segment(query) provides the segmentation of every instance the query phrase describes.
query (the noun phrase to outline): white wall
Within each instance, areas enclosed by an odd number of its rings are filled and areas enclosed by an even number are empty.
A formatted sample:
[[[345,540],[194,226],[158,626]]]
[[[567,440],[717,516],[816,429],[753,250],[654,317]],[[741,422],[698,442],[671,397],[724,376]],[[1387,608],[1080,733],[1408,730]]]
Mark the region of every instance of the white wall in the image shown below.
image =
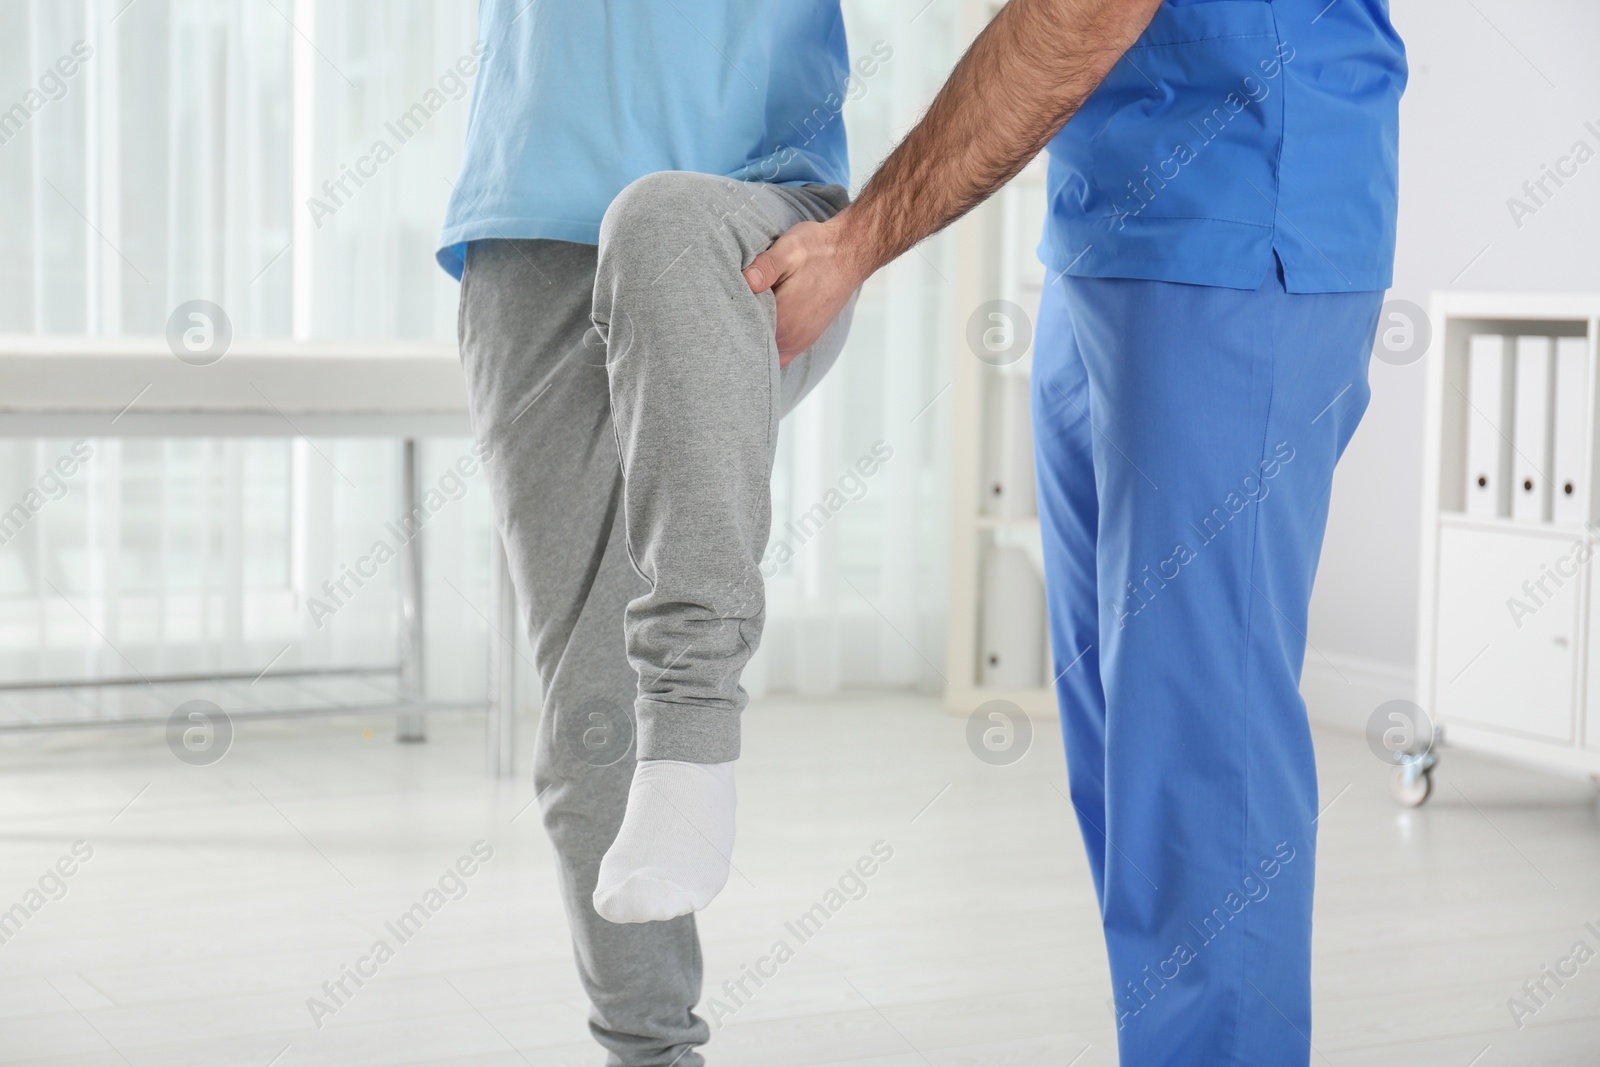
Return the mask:
[[[1395,283],[1391,295],[1424,306],[1433,289],[1600,291],[1600,2],[1581,0],[1393,0],[1392,17],[1407,45],[1412,77],[1402,105],[1401,202]],[[1333,509],[1312,609],[1306,675],[1313,713],[1350,722],[1365,701],[1409,694],[1408,674],[1414,666],[1425,361],[1398,368],[1373,359],[1373,402],[1335,478]],[[1581,139],[1597,154],[1566,183],[1518,225],[1506,205],[1513,195],[1528,201],[1521,186],[1571,151]]]

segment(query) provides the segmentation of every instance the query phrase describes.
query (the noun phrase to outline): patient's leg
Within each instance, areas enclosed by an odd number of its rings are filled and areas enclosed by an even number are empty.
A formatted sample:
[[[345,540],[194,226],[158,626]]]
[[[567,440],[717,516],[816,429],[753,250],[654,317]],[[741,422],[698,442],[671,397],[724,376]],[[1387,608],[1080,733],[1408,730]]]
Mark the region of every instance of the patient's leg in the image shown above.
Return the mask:
[[[646,588],[628,560],[619,511],[622,492],[603,359],[587,341],[595,258],[593,246],[541,240],[493,240],[471,244],[462,285],[461,350],[475,433],[493,451],[484,475],[492,480],[495,522],[503,540],[543,688],[533,778],[556,860],[579,976],[592,1004],[590,1029],[613,1065],[701,1067],[709,1029],[692,1010],[700,996],[702,963],[693,917],[640,926],[619,926],[597,915],[592,900],[601,860],[622,822],[634,764],[632,714],[637,679],[626,659],[622,631],[626,605]]]
[[[772,294],[752,295],[740,272],[780,233],[802,220],[824,221],[844,205],[840,187],[784,187],[671,171],[639,179],[618,196],[603,220],[594,301],[594,319],[606,336],[611,407],[622,462],[628,550],[650,590],[630,603],[626,615],[626,652],[639,678],[637,708],[639,759],[622,828],[602,864],[595,902],[600,914],[620,923],[665,919],[704,907],[727,881],[733,838],[733,763],[740,751],[739,716],[746,702],[739,675],[759,643],[764,617],[764,589],[759,567],[770,529],[770,478],[780,417],[827,371],[843,343],[848,313],[810,350],[780,370],[774,336],[775,310]]]

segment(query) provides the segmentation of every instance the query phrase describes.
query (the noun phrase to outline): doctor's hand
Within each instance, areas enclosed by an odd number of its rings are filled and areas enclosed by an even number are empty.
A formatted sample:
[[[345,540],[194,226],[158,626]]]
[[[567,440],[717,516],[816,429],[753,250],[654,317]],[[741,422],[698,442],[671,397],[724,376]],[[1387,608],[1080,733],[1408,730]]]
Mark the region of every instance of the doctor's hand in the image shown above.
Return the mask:
[[[773,292],[777,303],[777,341],[781,366],[787,366],[793,359],[811,347],[845,307],[852,295],[872,272],[865,257],[854,252],[848,239],[847,210],[826,223],[801,222],[784,233],[743,272],[752,293]]]
[[[1008,0],[970,46],[918,124],[904,137],[851,204],[826,223],[802,223],[787,231],[743,272],[753,292],[775,291],[777,303],[777,341],[782,366],[813,344],[865,279],[882,266],[967,213],[1010,180],[1047,145],[1150,23],[1163,0]]]

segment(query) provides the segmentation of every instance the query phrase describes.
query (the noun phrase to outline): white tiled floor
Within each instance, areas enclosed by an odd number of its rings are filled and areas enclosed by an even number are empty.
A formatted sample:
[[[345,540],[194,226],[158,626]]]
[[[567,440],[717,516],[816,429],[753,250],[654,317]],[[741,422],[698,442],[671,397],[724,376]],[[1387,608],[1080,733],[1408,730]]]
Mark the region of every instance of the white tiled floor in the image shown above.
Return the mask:
[[[0,1063],[60,1067],[275,1067],[397,1065],[597,1067],[530,782],[490,782],[481,772],[481,723],[467,716],[438,718],[427,746],[396,746],[383,719],[242,724],[232,752],[210,768],[180,764],[156,731],[0,738],[0,910],[14,904],[79,839],[94,853],[0,950]],[[884,868],[717,1031],[706,1053],[715,1067],[1102,1065],[1115,1063],[1104,956],[1054,730],[1042,723],[1029,756],[1011,767],[988,767],[965,748],[964,723],[921,697],[869,696],[825,701],[766,700],[748,712],[737,875],[703,920],[709,997],[758,958],[878,840],[894,850]],[[1594,788],[1447,751],[1429,807],[1403,813],[1387,799],[1386,772],[1355,735],[1319,733],[1324,803],[1318,907],[1316,1063],[1339,1066],[1600,1065],[1600,958],[1590,962],[1519,1032],[1505,1003],[1528,981],[1600,926],[1600,808]],[[319,1030],[306,1004],[481,839],[494,854]]]

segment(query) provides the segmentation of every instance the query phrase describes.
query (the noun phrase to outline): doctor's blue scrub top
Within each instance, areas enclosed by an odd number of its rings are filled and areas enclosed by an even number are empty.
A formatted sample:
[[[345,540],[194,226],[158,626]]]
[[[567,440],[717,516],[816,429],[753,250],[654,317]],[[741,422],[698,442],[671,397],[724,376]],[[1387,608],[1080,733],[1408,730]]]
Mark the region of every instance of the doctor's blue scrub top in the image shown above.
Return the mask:
[[[1408,77],[1404,49],[1390,22],[1385,0],[1166,0],[1145,32],[1048,147],[1048,219],[1038,255],[1052,272],[1256,289],[1280,257],[1288,293],[1380,291],[1391,285],[1398,175],[1398,102]]]
[[[547,239],[597,244],[601,218],[612,201],[632,180],[657,171],[681,170],[783,184],[849,184],[843,119],[849,60],[839,0],[479,0],[479,49],[483,55],[470,110],[464,158],[439,241],[438,262],[459,279],[465,242],[491,238]]]

